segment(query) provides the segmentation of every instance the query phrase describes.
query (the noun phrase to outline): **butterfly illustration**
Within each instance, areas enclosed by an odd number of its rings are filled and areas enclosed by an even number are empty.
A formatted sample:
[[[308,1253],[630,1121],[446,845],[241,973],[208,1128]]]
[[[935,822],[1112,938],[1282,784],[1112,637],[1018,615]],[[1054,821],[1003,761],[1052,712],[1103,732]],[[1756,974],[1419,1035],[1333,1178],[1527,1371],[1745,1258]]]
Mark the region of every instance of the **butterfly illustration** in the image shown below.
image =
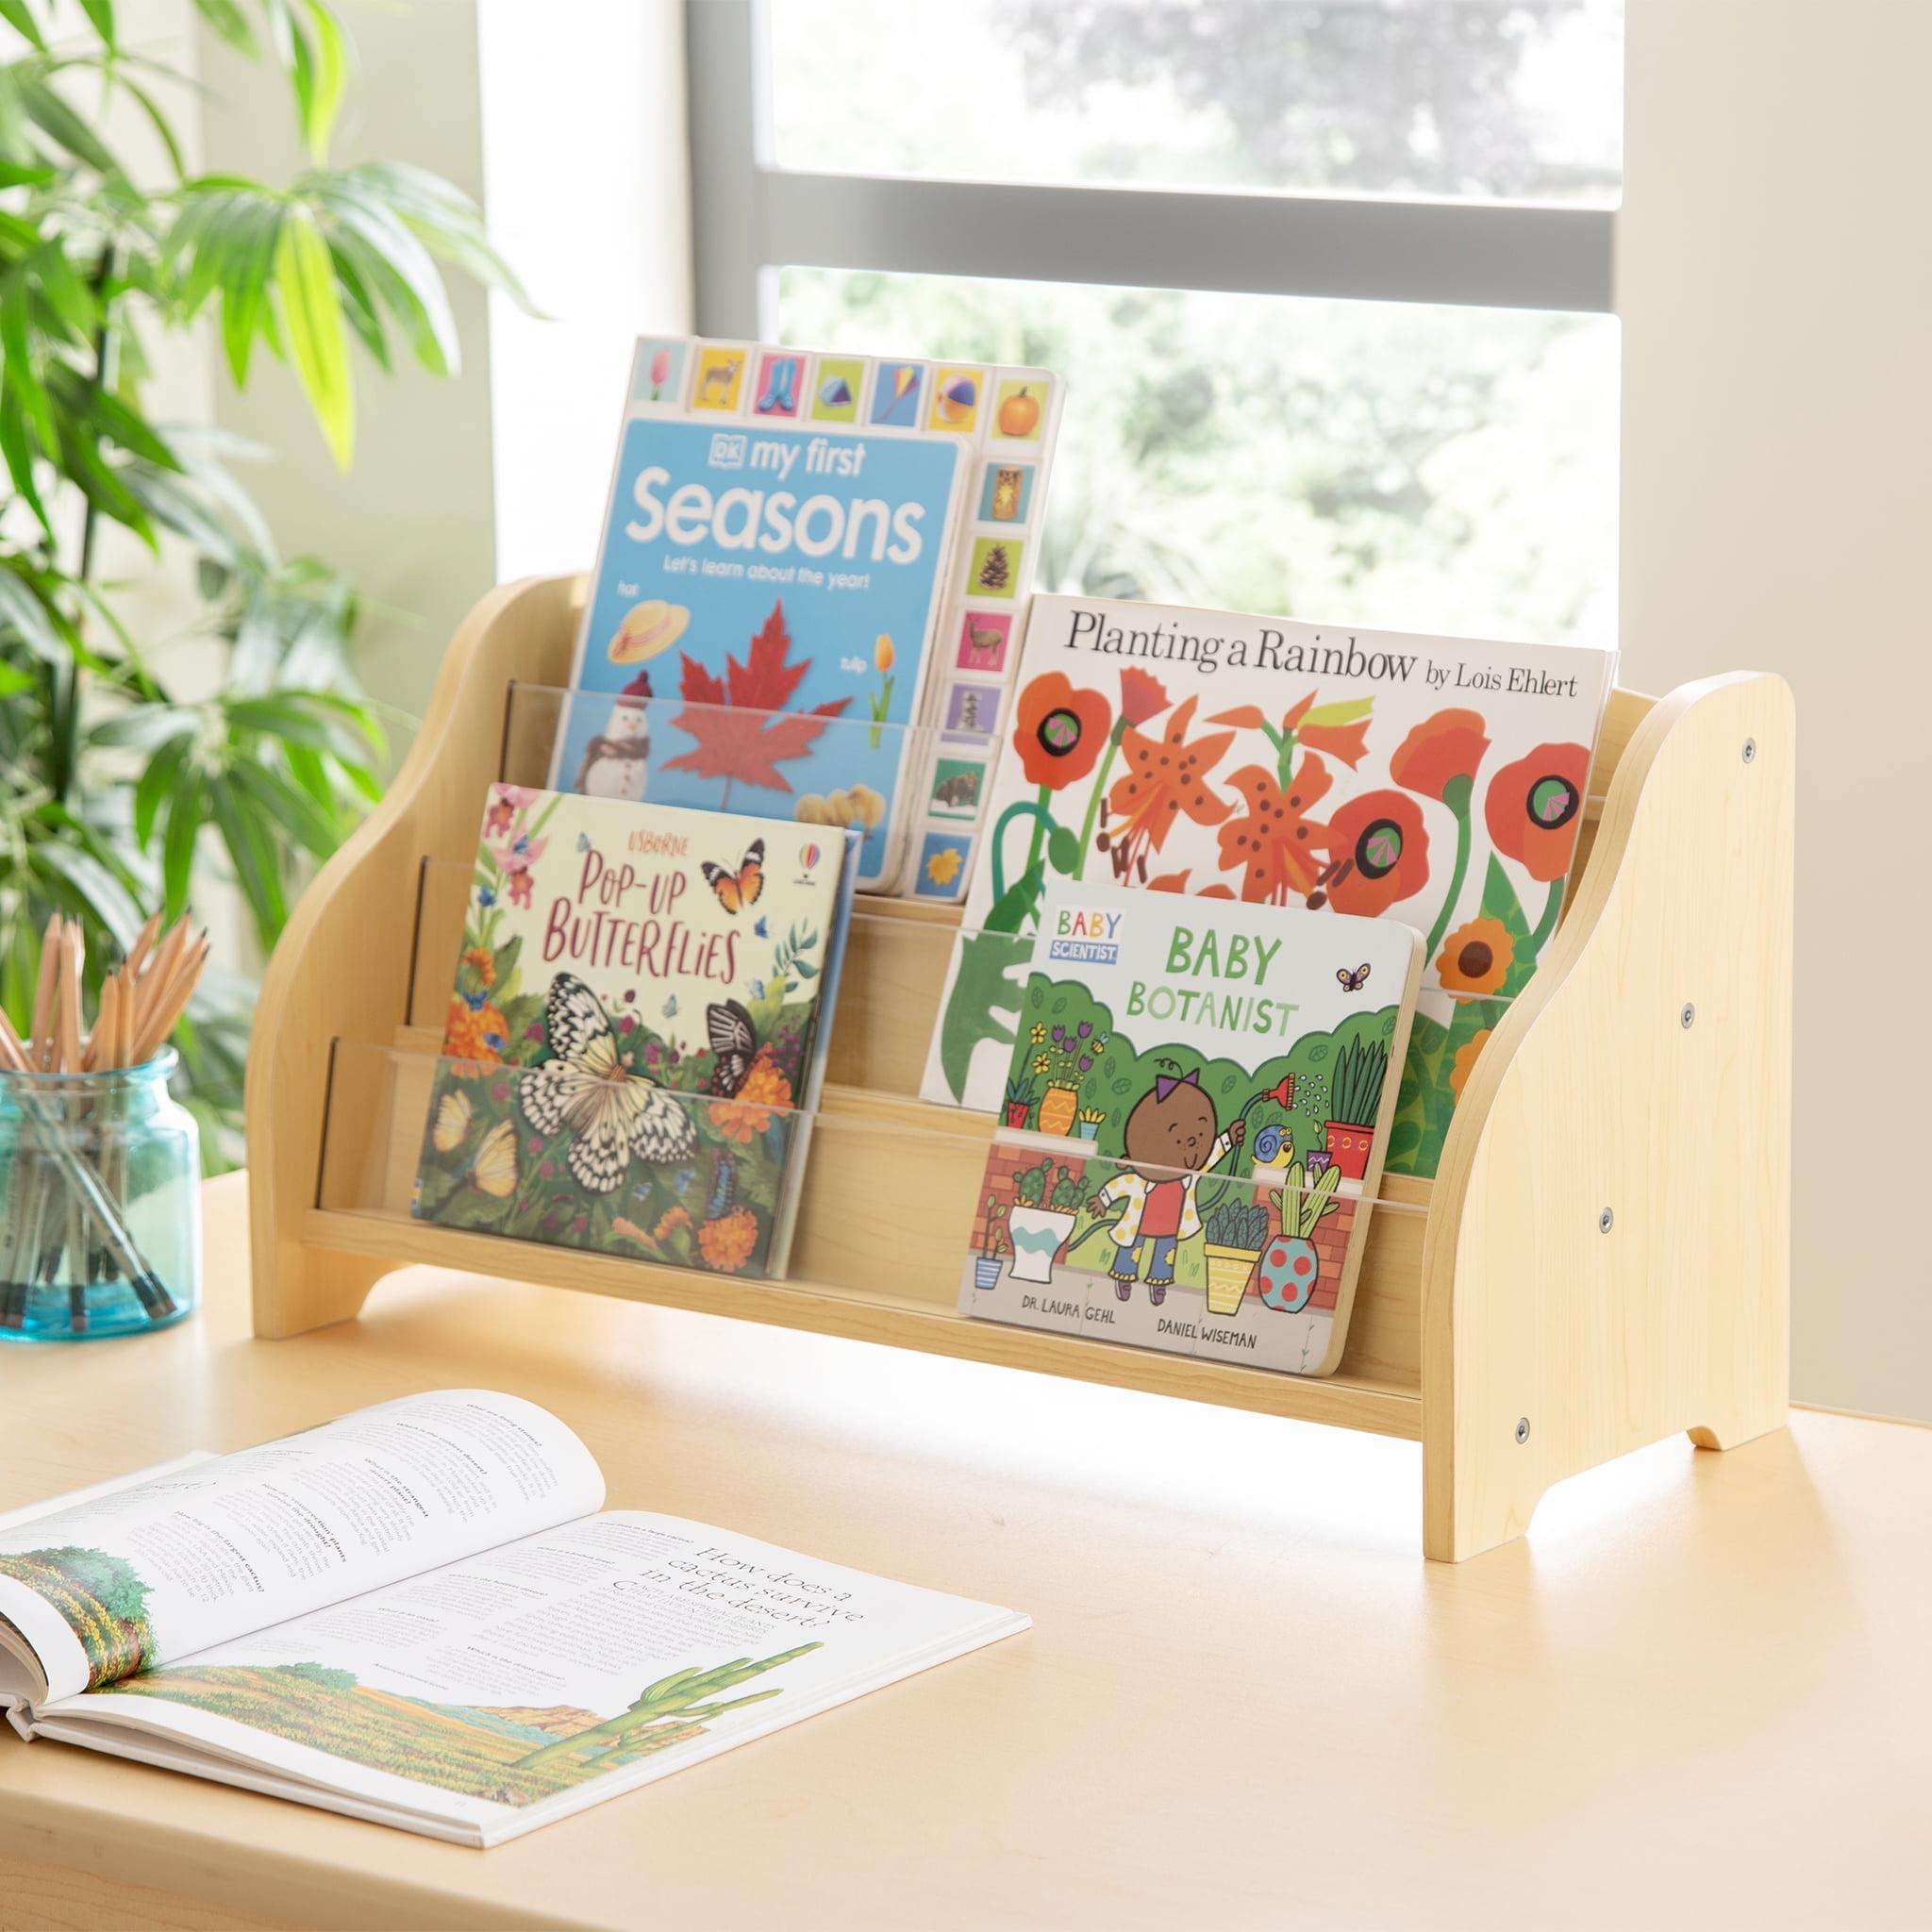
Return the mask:
[[[469,1178],[477,1190],[494,1198],[508,1198],[517,1186],[516,1130],[512,1121],[503,1120],[485,1135],[470,1170]]]
[[[432,1129],[432,1143],[437,1152],[445,1153],[453,1152],[466,1137],[473,1121],[472,1104],[467,1093],[459,1090],[445,1092],[440,1102]]]
[[[1365,962],[1356,969],[1338,969],[1336,975],[1343,989],[1352,992],[1361,991],[1370,976],[1371,968],[1369,963]]]
[[[667,997],[662,1008],[662,1014],[666,1019],[675,1017],[679,1009],[677,995],[674,992]]]
[[[575,849],[579,852],[588,852],[591,848],[591,841],[587,833],[580,830],[576,837]]]
[[[763,880],[764,841],[758,838],[750,845],[739,869],[734,873],[708,860],[700,863],[703,875],[726,911],[735,914],[756,903],[762,891]]]
[[[766,939],[770,937],[767,918],[761,915],[757,921],[754,927],[755,936],[759,939]]]
[[[594,1194],[610,1193],[622,1184],[633,1155],[655,1164],[687,1158],[695,1151],[696,1136],[690,1114],[673,1094],[625,1068],[608,1018],[591,990],[575,976],[561,973],[553,979],[546,1002],[545,1031],[554,1058],[523,1076],[518,1099],[525,1120],[542,1135],[571,1134],[567,1161],[576,1181]]]
[[[711,1192],[706,1210],[706,1220],[715,1220],[726,1212],[735,1198],[736,1166],[730,1155],[721,1150],[713,1174]]]
[[[708,1034],[715,1063],[709,1089],[712,1093],[726,1097],[736,1094],[745,1082],[757,1043],[752,1020],[744,1007],[733,999],[707,1007]]]

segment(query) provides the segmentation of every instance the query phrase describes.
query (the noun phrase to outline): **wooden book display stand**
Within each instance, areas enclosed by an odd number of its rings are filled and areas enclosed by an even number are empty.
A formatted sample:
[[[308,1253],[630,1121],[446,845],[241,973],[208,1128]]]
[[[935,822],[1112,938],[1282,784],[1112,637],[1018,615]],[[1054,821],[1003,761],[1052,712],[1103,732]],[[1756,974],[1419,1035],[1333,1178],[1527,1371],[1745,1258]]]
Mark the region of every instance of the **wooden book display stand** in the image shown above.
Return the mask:
[[[953,1307],[992,1120],[914,1099],[958,913],[900,901],[860,901],[787,1281],[747,1281],[436,1226],[409,1218],[409,1189],[441,1031],[432,1020],[447,991],[484,791],[505,769],[511,687],[566,683],[583,580],[558,577],[503,586],[476,606],[450,646],[422,732],[383,803],[304,894],[270,966],[258,1008],[247,1087],[255,1329],[276,1338],[353,1317],[384,1274],[416,1261],[691,1308],[1399,1436],[1423,1442],[1426,1555],[1459,1560],[1520,1535],[1550,1484],[1683,1428],[1705,1448],[1727,1448],[1782,1424],[1788,1387],[1794,707],[1780,678],[1735,673],[1654,699],[1617,690],[1596,759],[1602,809],[1587,826],[1560,932],[1474,1065],[1433,1182],[1388,1177],[1374,1210],[1341,1371],[1318,1380],[975,1321]],[[880,1238],[879,1202],[921,1203]],[[410,1012],[418,945],[429,1010]]]

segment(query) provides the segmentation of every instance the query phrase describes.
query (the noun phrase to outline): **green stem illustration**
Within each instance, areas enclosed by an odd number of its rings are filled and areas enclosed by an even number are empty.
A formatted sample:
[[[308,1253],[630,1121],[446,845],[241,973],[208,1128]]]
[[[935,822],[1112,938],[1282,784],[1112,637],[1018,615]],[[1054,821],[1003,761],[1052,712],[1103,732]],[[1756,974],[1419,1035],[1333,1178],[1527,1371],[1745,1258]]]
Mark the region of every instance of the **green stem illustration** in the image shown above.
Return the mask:
[[[1071,876],[1076,880],[1083,878],[1086,859],[1091,850],[1101,806],[1111,767],[1125,728],[1125,718],[1117,719],[1109,734],[1083,820],[1079,839],[1079,852]]]
[[[1035,823],[1024,873],[1031,873],[1038,864],[1044,839],[1055,824],[1046,804],[1052,792],[1049,787],[1041,786],[1037,801],[1016,801],[1002,813],[994,827],[991,841],[992,897],[995,904],[1006,895],[1006,883],[1003,861],[1005,835],[1010,823],[1018,817],[1032,817]]]
[[[1551,882],[1544,908],[1536,927],[1530,936],[1527,950],[1532,960],[1540,958],[1542,947],[1555,928],[1563,898],[1564,881],[1560,877]]]
[[[1457,848],[1449,888],[1426,942],[1424,956],[1425,966],[1434,960],[1453,917],[1465,879],[1472,846],[1471,802],[1474,780],[1466,774],[1456,774],[1444,785],[1443,800],[1456,814],[1457,829]]]

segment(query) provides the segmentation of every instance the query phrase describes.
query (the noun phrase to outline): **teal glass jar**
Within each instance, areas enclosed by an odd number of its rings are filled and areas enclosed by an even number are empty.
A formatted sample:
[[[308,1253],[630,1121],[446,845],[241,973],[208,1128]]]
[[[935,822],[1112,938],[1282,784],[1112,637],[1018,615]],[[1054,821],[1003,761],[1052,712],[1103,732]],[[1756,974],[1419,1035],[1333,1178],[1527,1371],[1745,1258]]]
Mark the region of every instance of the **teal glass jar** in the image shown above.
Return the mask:
[[[72,1341],[145,1331],[184,1319],[199,1302],[201,1265],[198,1128],[167,1089],[177,1056],[167,1048],[142,1066],[90,1074],[44,1075],[0,1072],[0,1341]]]

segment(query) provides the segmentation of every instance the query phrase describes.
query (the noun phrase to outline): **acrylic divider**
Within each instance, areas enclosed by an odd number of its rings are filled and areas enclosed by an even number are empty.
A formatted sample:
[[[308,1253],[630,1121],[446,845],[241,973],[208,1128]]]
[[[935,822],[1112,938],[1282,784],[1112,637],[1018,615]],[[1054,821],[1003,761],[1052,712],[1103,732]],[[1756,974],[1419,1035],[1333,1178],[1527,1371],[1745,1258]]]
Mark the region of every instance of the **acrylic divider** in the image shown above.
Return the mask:
[[[791,821],[806,842],[821,832],[857,826],[864,834],[858,885],[861,891],[890,893],[913,826],[924,820],[958,820],[963,837],[971,836],[998,741],[988,734],[877,721],[862,715],[806,713],[686,698],[667,691],[605,692],[513,681],[508,688],[498,764],[499,783]],[[958,868],[940,866],[941,876],[920,880],[912,897],[948,905],[958,899]],[[767,859],[783,864],[791,855],[772,850]]]
[[[1049,1332],[1111,1342],[1150,1324],[1151,1250],[1128,1298],[1112,1276],[1117,1194],[1093,1208],[1126,1165],[1083,1141],[996,1129],[989,1117],[830,1088],[816,1113],[658,1087],[623,1112],[631,1128],[621,1154],[595,1128],[591,1103],[541,1071],[456,1061],[418,1048],[338,1041],[332,1049],[326,1124],[315,1202],[323,1216],[380,1229],[417,1259],[433,1230],[487,1239],[491,1259],[465,1245],[467,1265],[514,1277],[614,1260],[634,1269],[637,1299],[672,1299],[730,1314],[744,1289],[783,1281],[812,1294],[971,1320],[958,1307]],[[1349,1223],[1362,1233],[1361,1279],[1415,1275],[1426,1209],[1405,1200],[1367,1201],[1335,1182],[1293,1189],[1280,1171],[1197,1180],[1203,1236],[1181,1264],[1165,1318],[1200,1330],[1166,1351],[1256,1366],[1252,1345],[1230,1335],[1268,1336],[1297,1316],[1305,1328],[1332,1315]],[[1368,1316],[1363,1362],[1413,1360],[1413,1305],[1376,1315],[1358,1295],[1357,1320]],[[654,1292],[650,1277],[668,1272],[706,1278],[705,1294]],[[788,1189],[797,1215],[788,1257],[780,1208]],[[1178,1178],[1141,1166],[1145,1179]]]

